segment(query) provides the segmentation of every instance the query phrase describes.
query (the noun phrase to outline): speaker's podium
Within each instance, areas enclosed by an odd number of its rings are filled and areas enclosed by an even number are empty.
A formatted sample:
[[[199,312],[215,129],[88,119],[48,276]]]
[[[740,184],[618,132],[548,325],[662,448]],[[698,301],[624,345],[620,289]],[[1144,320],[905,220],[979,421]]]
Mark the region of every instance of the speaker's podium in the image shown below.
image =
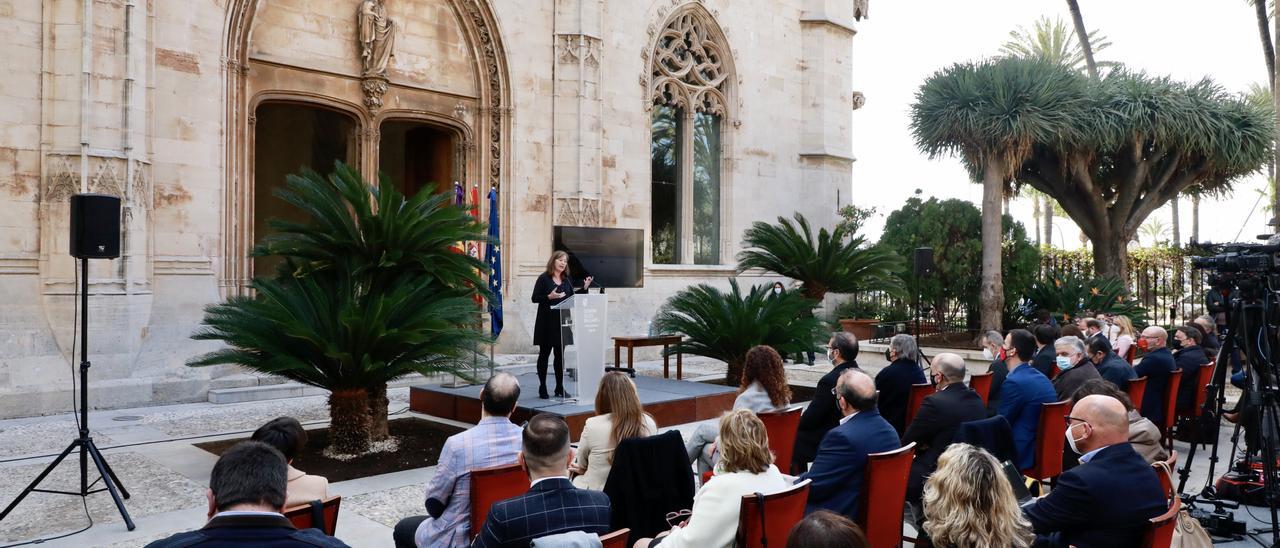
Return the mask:
[[[607,326],[607,295],[600,293],[573,294],[572,296],[551,308],[559,312],[562,341],[565,347],[565,361],[567,368],[574,370],[575,387],[568,389],[569,395],[580,403],[594,401],[605,366],[605,345]]]

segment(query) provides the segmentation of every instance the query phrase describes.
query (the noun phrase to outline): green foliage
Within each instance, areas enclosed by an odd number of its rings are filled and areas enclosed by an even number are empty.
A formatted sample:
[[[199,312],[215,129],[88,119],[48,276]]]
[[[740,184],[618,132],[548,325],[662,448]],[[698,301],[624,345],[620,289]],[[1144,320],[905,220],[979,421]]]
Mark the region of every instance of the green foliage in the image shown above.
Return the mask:
[[[671,350],[725,361],[729,365],[726,381],[733,385],[739,380],[746,354],[754,345],[768,345],[785,355],[811,350],[822,335],[823,325],[808,312],[815,303],[796,292],[786,291],[775,297],[771,292],[771,285],[760,285],[743,292],[735,279],[730,279],[730,289],[727,293],[707,284],[694,285],[673,295],[662,307],[654,320],[654,328],[659,332],[684,334],[685,339]]]
[[[1147,312],[1138,301],[1130,297],[1124,283],[1118,279],[1085,277],[1073,272],[1052,272],[1042,280],[1032,283],[1025,293],[1022,311],[1027,320],[1034,319],[1036,310],[1047,309],[1057,318],[1074,317],[1085,311],[1125,315],[1137,325],[1145,325],[1147,321]]]
[[[979,311],[978,295],[981,278],[981,213],[971,202],[955,199],[942,200],[911,197],[903,207],[889,214],[879,245],[907,258],[906,272],[913,271],[914,249],[918,247],[934,248],[935,274],[917,281],[914,276],[905,276],[907,292],[913,295],[919,290],[924,302],[930,304],[939,315],[961,311],[972,317]],[[1025,230],[1008,215],[1002,217],[1003,231],[1003,279],[1006,302],[1015,302],[1034,279],[1039,268],[1040,252],[1026,238]],[[962,310],[948,310],[952,302]]]
[[[1009,32],[1009,39],[1000,48],[1000,53],[1005,56],[1029,59],[1040,59],[1072,68],[1074,70],[1084,72],[1087,68],[1084,54],[1074,30],[1060,19],[1051,20],[1046,16],[1041,16],[1034,24],[1032,29],[1021,26],[1017,29]],[[1088,33],[1089,42],[1095,56],[1112,45],[1110,41],[1095,30]],[[1098,67],[1115,67],[1116,63],[1099,60]]]
[[[841,218],[839,226],[847,234],[852,236],[858,233],[864,225],[866,221],[872,217],[878,210],[874,207],[860,207],[852,203],[841,208],[838,213]]]
[[[850,226],[844,223],[836,226],[834,230],[820,229],[815,236],[803,214],[795,213],[794,222],[780,216],[776,225],[757,221],[744,232],[743,249],[738,256],[738,272],[758,268],[801,281],[803,285],[805,296],[819,302],[827,292],[848,293],[863,291],[898,292],[902,282],[897,276],[900,266],[899,258],[890,251],[877,247],[866,247],[864,238],[849,231]]]
[[[883,322],[906,320],[910,318],[910,312],[906,304],[887,299],[868,299],[860,295],[841,302],[834,307],[827,320],[832,331],[843,330],[840,319],[873,319]]]

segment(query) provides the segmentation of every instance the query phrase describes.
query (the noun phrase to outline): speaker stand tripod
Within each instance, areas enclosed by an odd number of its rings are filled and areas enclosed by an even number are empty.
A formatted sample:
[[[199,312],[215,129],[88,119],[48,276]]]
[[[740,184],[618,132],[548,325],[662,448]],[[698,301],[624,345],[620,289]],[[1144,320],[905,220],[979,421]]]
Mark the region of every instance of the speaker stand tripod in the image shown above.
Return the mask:
[[[69,495],[83,497],[103,491],[109,492],[129,531],[136,527],[122,501],[131,497],[96,446],[90,434],[88,418],[88,371],[91,365],[87,357],[88,314],[88,258],[80,258],[81,265],[80,286],[80,324],[81,337],[79,370],[80,374],[80,415],[78,437],[40,474],[0,514],[1,521],[27,496],[34,492]],[[65,491],[36,488],[72,451],[79,448],[79,474],[80,482],[78,491]],[[96,467],[104,487],[90,490],[100,480],[95,480],[92,484],[88,482],[88,463],[90,459]]]

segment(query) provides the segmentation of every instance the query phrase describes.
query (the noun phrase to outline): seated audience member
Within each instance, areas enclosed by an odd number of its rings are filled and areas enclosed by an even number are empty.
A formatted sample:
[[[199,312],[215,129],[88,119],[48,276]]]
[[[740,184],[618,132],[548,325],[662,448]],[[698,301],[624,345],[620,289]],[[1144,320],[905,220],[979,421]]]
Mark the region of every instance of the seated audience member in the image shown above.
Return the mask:
[[[254,432],[251,439],[265,443],[275,448],[283,454],[288,464],[288,482],[285,507],[287,508],[327,498],[328,480],[324,477],[306,474],[292,467],[293,459],[300,453],[307,443],[307,434],[297,419],[290,417],[279,417],[265,424]]]
[[[1055,341],[1056,364],[1060,372],[1052,381],[1058,401],[1068,400],[1079,386],[1089,380],[1101,378],[1094,364],[1087,358],[1084,341],[1075,337],[1063,337]],[[1097,338],[1098,341],[1105,342],[1105,339]]]
[[[1084,334],[1086,343],[1097,338],[1108,340],[1107,336],[1104,332],[1106,326],[1102,321],[1095,318],[1089,318],[1085,320],[1085,330]]]
[[[1209,363],[1203,348],[1199,346],[1201,335],[1199,328],[1187,325],[1178,327],[1174,333],[1173,354],[1176,367],[1182,371],[1181,379],[1175,408],[1179,410],[1194,408],[1198,393],[1205,388],[1197,382],[1200,367]]]
[[[1113,346],[1116,353],[1122,358],[1127,360],[1129,349],[1136,344],[1135,337],[1137,334],[1131,320],[1126,316],[1118,315],[1113,318],[1114,324],[1120,328],[1116,337],[1116,341]]]
[[[957,428],[963,422],[982,420],[986,418],[986,409],[977,393],[967,387],[964,383],[966,369],[963,357],[952,353],[940,353],[931,361],[930,372],[938,391],[926,397],[912,422],[908,427],[902,439],[903,445],[916,442],[915,457],[910,469],[906,500],[914,505],[919,503],[925,478],[934,471],[939,456],[951,442]]]
[[[839,377],[846,369],[859,367],[855,360],[860,349],[855,335],[845,332],[833,332],[827,346],[828,357],[834,365],[833,369],[822,376],[816,385],[812,399],[803,412],[798,426],[791,465],[791,474],[796,475],[803,473],[813,460],[820,442],[827,432],[836,426],[840,418],[840,410],[837,406],[834,391]]]
[[[863,478],[869,454],[895,450],[901,447],[896,432],[880,415],[877,406],[876,390],[871,378],[859,370],[851,369],[842,374],[836,387],[837,403],[843,416],[838,426],[827,433],[824,437],[811,468],[796,480],[811,479],[805,514],[826,509],[856,520],[860,503]]]
[[[1207,359],[1211,361],[1215,360],[1221,345],[1215,330],[1216,326],[1213,317],[1207,315],[1196,318],[1193,322],[1193,325],[1199,328],[1202,334],[1201,346],[1204,350]]]
[[[1037,349],[1033,358],[1029,360],[1034,368],[1047,378],[1052,378],[1056,355],[1054,349],[1054,342],[1063,335],[1059,328],[1048,325],[1040,325],[1035,328],[1034,335],[1035,344]]]
[[[1003,350],[1004,336],[997,331],[992,330],[987,332],[983,340],[984,358],[991,360],[987,371],[991,374],[991,382],[987,400],[987,406],[988,416],[994,416],[998,407],[1001,387],[1008,374],[1008,366],[1005,362],[1006,357]]]
[[[1133,367],[1121,357],[1112,351],[1111,345],[1106,341],[1095,338],[1091,340],[1088,346],[1090,361],[1094,363],[1100,376],[1120,389],[1126,389],[1129,381],[1137,377]]]
[[[1038,536],[1037,542],[1053,546],[1126,547],[1139,546],[1150,519],[1164,513],[1168,504],[1155,471],[1128,443],[1129,424],[1123,403],[1111,397],[1091,394],[1074,405],[1068,419],[1067,439],[1071,449],[1080,455],[1080,465],[1063,473],[1049,494],[1022,507]]]
[[[875,387],[879,392],[879,409],[882,416],[896,430],[898,437],[904,432],[906,412],[912,384],[924,384],[926,380],[916,359],[918,352],[915,338],[909,335],[901,334],[892,337],[887,351],[890,364],[878,372],[875,378]]]
[[[1100,312],[1094,317],[1102,324],[1103,328],[1102,332],[1109,343],[1114,345],[1115,341],[1119,334],[1120,330],[1119,326],[1116,325],[1111,314],[1102,313]]]
[[[822,510],[810,514],[794,526],[788,536],[786,548],[871,548],[860,527],[848,518],[828,511]]]
[[[1058,327],[1058,323],[1049,310],[1042,308],[1036,311],[1036,318],[1029,327],[1033,328],[1040,325],[1048,325]]]
[[[997,547],[1024,548],[1030,545],[1034,538],[1030,524],[1023,515],[1001,464],[985,450],[969,444],[954,443],[939,457],[937,469],[929,478],[924,488],[923,501],[924,521],[923,528],[933,546],[957,548],[976,548]]]
[[[347,547],[345,543],[316,529],[297,530],[281,513],[286,499],[288,465],[280,452],[267,444],[254,441],[245,441],[234,446],[220,457],[213,468],[207,493],[210,519],[202,529],[177,534],[148,544],[146,548],[171,548],[208,545],[223,546],[313,547]]]
[[[1085,332],[1074,324],[1066,324],[1061,330],[1058,338],[1067,337],[1075,337],[1080,339],[1083,341],[1085,338]]]
[[[436,470],[425,490],[425,509],[429,515],[404,518],[394,528],[393,536],[397,547],[462,547],[470,545],[470,506],[471,470],[516,463],[521,443],[521,428],[510,420],[520,394],[520,387],[516,378],[508,373],[497,373],[487,381],[481,391],[481,420],[476,426],[448,438],[443,445]]]
[[[473,544],[476,548],[525,548],[534,538],[571,531],[581,531],[603,535],[610,533],[610,501],[608,496],[599,491],[575,488],[569,480],[567,468],[572,459],[568,426],[562,418],[544,413],[533,417],[524,428],[522,436],[522,449],[517,458],[530,477],[531,483],[528,493],[493,504],[486,517],[482,531]]]
[[[1092,395],[1100,395],[1112,397],[1120,401],[1125,408],[1129,425],[1129,444],[1149,463],[1167,460],[1169,456],[1161,442],[1161,435],[1159,429],[1148,419],[1141,416],[1133,406],[1127,393],[1114,385],[1104,380],[1092,380],[1083,384],[1072,397],[1073,405],[1085,397]]]
[[[683,547],[702,548],[733,545],[737,528],[742,497],[755,493],[771,494],[789,488],[787,480],[772,463],[773,457],[768,446],[768,439],[763,422],[749,409],[737,409],[724,414],[719,422],[721,452],[715,476],[697,492],[687,524],[676,526],[656,539],[640,539],[634,548],[643,548],[660,545],[665,548]]]
[[[653,418],[643,410],[635,385],[626,374],[616,371],[607,373],[602,377],[595,401],[595,415],[586,420],[573,464],[570,468],[571,473],[576,475],[572,481],[574,486],[581,489],[603,490],[613,462],[614,450],[620,441],[635,437],[646,437],[656,434],[658,430]]]
[[[1155,325],[1145,328],[1137,342],[1138,348],[1147,352],[1135,366],[1135,372],[1138,377],[1148,377],[1140,413],[1157,425],[1164,424],[1166,400],[1165,394],[1172,372],[1176,370],[1174,358],[1166,346],[1167,332],[1162,328]]]
[[[786,409],[790,402],[791,393],[788,385],[782,357],[772,347],[759,345],[750,349],[746,356],[738,394],[732,409],[745,409],[756,413],[780,411]],[[691,462],[699,463],[699,474],[709,471],[714,464],[714,442],[717,432],[716,425],[704,423],[697,428],[692,436],[685,444]]]
[[[1014,329],[1006,337],[1006,354],[1010,372],[1004,383],[998,414],[1004,416],[1011,428],[1017,457],[1015,463],[1019,470],[1025,470],[1035,465],[1035,443],[1042,404],[1058,401],[1053,386],[1047,377],[1029,363],[1035,351],[1036,339],[1026,330]],[[1054,350],[1051,343],[1049,349]]]

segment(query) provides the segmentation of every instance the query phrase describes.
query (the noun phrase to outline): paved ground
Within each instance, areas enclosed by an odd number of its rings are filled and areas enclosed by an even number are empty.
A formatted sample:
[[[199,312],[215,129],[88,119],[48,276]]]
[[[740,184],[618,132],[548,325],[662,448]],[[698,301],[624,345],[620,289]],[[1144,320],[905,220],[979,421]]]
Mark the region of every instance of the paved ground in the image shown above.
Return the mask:
[[[44,546],[138,546],[173,533],[200,527],[205,520],[206,505],[204,493],[215,457],[191,445],[198,442],[241,437],[269,419],[283,415],[296,416],[308,426],[322,426],[328,416],[323,396],[231,404],[192,404],[96,412],[91,414],[93,436],[133,496],[126,504],[139,528],[128,533],[106,492],[88,497],[87,509],[95,525],[88,531],[63,539],[46,542]],[[434,466],[332,484],[331,493],[343,496],[337,535],[352,546],[391,546],[390,528],[403,517],[420,513],[423,487],[434,472]],[[76,424],[70,416],[57,416],[0,421],[0,504],[6,504],[76,436]],[[88,524],[80,498],[34,493],[0,523],[0,543],[18,542],[77,530]],[[78,461],[73,455],[60,466],[42,487],[73,490],[78,480]],[[830,368],[821,355],[817,366],[787,366],[792,382],[813,383]],[[723,375],[723,365],[693,357],[685,362],[686,377]],[[1197,492],[1206,475],[1209,462],[1202,451],[1192,468],[1187,491]],[[407,388],[389,390],[391,412],[407,413]],[[637,362],[640,375],[661,375],[661,361]],[[1261,546],[1248,540],[1221,544],[1225,546]],[[1229,447],[1230,429],[1223,429],[1224,456]],[[688,435],[697,423],[674,426]],[[864,359],[864,366],[873,372],[881,365]],[[1257,517],[1267,520],[1266,509],[1252,510]],[[1187,455],[1186,444],[1178,443],[1179,454]],[[1259,528],[1262,522],[1251,521],[1251,529]],[[1249,519],[1243,509],[1236,517]],[[511,358],[505,363],[524,363]]]

